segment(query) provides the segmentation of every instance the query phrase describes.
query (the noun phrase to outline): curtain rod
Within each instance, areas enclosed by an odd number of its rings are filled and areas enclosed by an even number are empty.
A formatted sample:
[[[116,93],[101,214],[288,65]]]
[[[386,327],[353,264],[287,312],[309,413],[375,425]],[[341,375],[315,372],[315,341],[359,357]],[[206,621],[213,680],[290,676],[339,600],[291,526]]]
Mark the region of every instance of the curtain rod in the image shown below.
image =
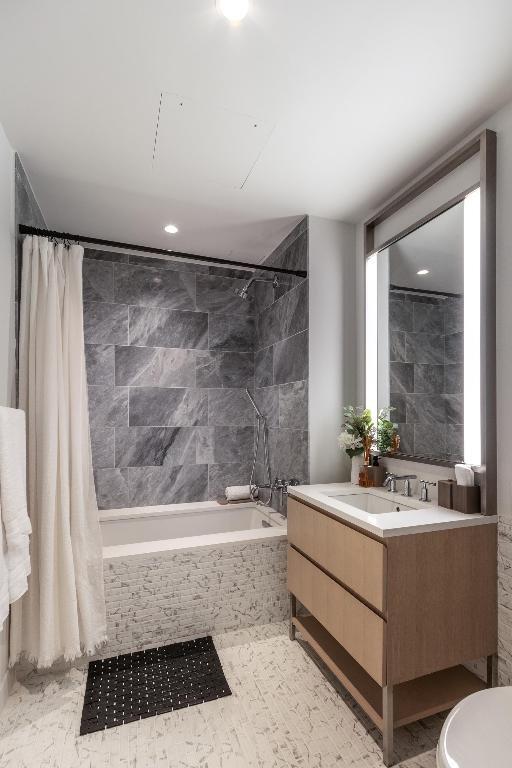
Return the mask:
[[[256,270],[291,275],[303,278],[307,277],[307,272],[302,270],[294,270],[257,264],[250,264],[243,262],[174,251],[142,245],[125,243],[98,238],[43,229],[20,224],[18,232],[22,235],[33,235],[50,238],[73,241],[122,249],[169,256],[173,258],[204,262],[229,266],[250,270]]]

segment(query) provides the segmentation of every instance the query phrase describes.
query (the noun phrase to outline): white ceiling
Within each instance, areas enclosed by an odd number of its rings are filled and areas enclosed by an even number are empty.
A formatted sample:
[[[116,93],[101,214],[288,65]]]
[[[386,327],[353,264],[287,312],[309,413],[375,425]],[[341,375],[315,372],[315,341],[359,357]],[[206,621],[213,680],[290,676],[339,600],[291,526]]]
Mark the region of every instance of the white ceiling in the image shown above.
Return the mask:
[[[390,283],[396,286],[406,287],[420,290],[453,293],[463,293],[464,283],[464,204],[461,202],[393,245],[389,248],[390,264]],[[416,273],[423,269],[429,269],[429,274],[420,276]]]
[[[216,13],[213,0],[44,0],[0,0],[0,121],[26,167],[49,227],[192,252],[250,260],[265,257],[304,213],[345,220],[358,220],[434,155],[444,151],[512,97],[511,0],[356,0],[251,0],[251,14],[235,29]],[[168,111],[159,136],[169,151],[153,159],[161,94],[187,100],[205,120],[175,132]],[[172,237],[161,231],[169,221],[178,224],[181,233]],[[258,141],[246,133],[252,121],[262,127]],[[199,156],[195,148],[202,135],[210,151]],[[249,175],[241,189],[238,182],[241,170]]]

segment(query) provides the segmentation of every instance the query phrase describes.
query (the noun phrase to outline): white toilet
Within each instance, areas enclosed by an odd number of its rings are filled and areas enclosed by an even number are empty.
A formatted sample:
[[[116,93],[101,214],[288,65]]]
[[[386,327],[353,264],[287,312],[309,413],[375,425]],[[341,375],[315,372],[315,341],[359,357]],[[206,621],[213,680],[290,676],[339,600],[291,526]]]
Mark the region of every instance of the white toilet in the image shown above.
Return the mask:
[[[451,711],[442,729],[437,751],[437,768],[512,768],[512,686],[489,689],[473,694],[462,701]]]

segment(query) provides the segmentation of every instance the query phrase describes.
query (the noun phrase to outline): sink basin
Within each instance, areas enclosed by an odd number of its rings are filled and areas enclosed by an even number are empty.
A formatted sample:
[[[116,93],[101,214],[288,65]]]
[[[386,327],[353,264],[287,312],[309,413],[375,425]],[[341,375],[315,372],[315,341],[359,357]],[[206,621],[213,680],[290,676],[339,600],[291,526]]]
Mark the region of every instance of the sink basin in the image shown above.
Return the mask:
[[[371,514],[380,514],[393,512],[406,511],[410,510],[414,508],[393,500],[369,493],[361,493],[357,494],[347,494],[330,496],[332,498],[341,501],[346,504]]]

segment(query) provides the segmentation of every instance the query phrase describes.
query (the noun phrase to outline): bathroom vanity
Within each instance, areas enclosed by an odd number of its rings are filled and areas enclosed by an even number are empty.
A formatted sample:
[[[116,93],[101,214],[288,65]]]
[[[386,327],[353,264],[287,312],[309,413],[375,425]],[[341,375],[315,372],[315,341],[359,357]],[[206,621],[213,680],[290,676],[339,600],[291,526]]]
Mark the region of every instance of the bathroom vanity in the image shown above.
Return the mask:
[[[392,765],[393,729],[449,708],[468,695],[487,686],[463,664],[487,656],[488,686],[493,684],[497,643],[497,589],[496,556],[497,518],[493,516],[466,515],[378,489],[361,489],[348,483],[323,486],[303,486],[291,489],[288,504],[288,587],[290,595],[290,636],[293,640],[297,630],[382,732],[384,764]]]

